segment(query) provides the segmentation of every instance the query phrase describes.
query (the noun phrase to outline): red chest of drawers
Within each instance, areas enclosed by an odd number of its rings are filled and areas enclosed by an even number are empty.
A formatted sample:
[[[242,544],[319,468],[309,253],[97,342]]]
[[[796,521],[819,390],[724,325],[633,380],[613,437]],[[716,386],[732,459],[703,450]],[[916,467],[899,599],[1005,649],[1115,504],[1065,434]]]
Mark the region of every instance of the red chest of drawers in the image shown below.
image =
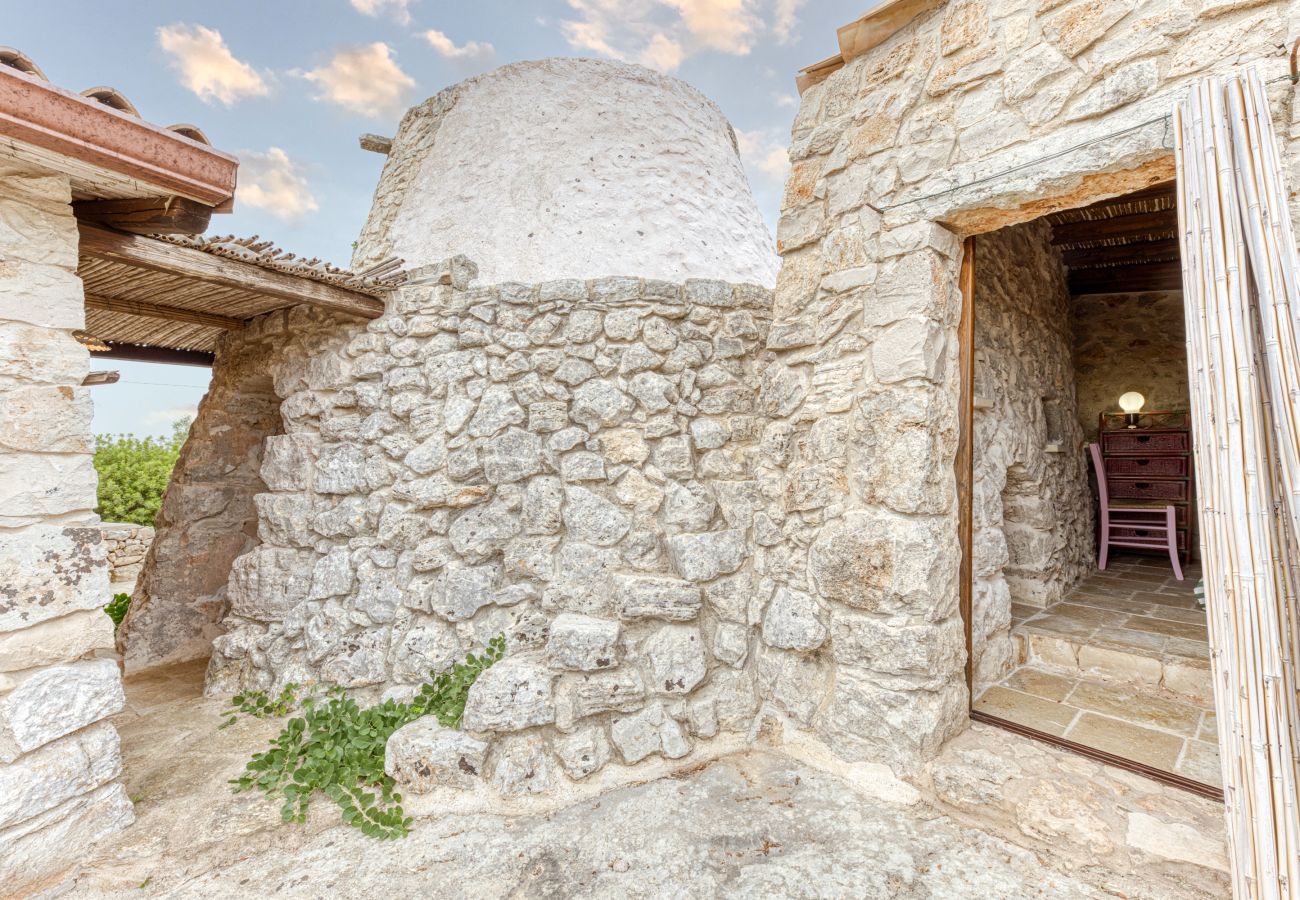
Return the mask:
[[[1100,443],[1110,496],[1113,502],[1134,501],[1163,501],[1175,506],[1177,545],[1181,554],[1187,559],[1196,545],[1194,484],[1189,417],[1183,413],[1151,413],[1140,416],[1141,427],[1127,428],[1123,414],[1102,413],[1099,422]]]

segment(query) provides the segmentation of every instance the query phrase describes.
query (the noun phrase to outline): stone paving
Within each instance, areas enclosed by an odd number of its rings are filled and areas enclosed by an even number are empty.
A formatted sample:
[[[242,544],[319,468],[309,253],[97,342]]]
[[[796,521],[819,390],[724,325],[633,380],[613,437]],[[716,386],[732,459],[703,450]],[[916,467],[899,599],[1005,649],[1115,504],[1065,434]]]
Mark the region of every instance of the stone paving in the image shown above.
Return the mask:
[[[1129,554],[1084,580],[1060,602],[1043,609],[1019,606],[1012,608],[1021,664],[976,699],[976,709],[1213,786],[1221,786],[1215,715],[1209,682],[1209,654],[1204,612],[1196,605],[1192,589],[1201,575],[1198,564],[1187,565],[1182,583],[1175,580],[1167,562]]]
[[[126,784],[136,805],[137,825],[89,851],[79,871],[48,895],[79,897],[542,897],[607,897],[1194,898],[1215,896],[1216,879],[1196,868],[1114,871],[1096,860],[1080,863],[1042,817],[1026,819],[1019,831],[1048,841],[1033,851],[960,820],[884,774],[851,775],[759,748],[666,770],[667,775],[541,806],[444,804],[418,821],[408,838],[381,844],[339,824],[335,810],[320,801],[303,826],[282,826],[273,805],[255,796],[230,794],[226,782],[278,727],[277,722],[246,719],[219,731],[223,703],[201,696],[202,666],[190,664],[127,678],[128,706],[115,722],[123,736]],[[981,762],[972,787],[961,773],[982,753],[1005,754],[1001,742],[1024,739],[978,727],[955,742],[953,760],[940,771],[944,789],[963,808],[998,767]],[[1117,782],[1098,769],[1079,786],[1110,785],[1137,799],[1145,812],[1179,821],[1189,813],[1176,813],[1158,785]],[[1034,744],[1020,754],[1061,788],[1071,780],[1042,756],[1078,759]],[[1011,799],[1024,790],[1013,778],[1000,792]],[[1222,855],[1207,838],[1196,857]],[[1057,817],[1062,827],[1082,833],[1075,822]],[[1187,860],[1186,849],[1164,858]],[[1033,812],[1032,791],[1022,815]]]

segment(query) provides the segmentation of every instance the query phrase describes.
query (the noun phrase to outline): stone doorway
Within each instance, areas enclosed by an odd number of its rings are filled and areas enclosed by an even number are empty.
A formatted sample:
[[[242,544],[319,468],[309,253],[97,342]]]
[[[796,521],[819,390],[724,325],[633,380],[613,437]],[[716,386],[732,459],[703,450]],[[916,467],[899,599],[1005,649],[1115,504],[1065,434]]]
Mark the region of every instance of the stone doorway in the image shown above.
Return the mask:
[[[1161,185],[979,236],[974,282],[974,355],[972,523],[973,713],[1206,793],[1216,793],[1220,780],[1205,617],[1197,602],[1196,528],[1181,290],[1172,185]],[[1106,570],[1098,569],[1099,487],[1086,448],[1094,442],[1102,449],[1111,506],[1176,507],[1176,539],[1184,578],[1177,580],[1167,552],[1112,546]],[[1125,419],[1116,402],[1127,391],[1139,391],[1146,401],[1137,417]],[[1144,543],[1154,532],[1131,528],[1133,541]],[[1167,439],[1178,444],[1170,454],[1151,449]]]

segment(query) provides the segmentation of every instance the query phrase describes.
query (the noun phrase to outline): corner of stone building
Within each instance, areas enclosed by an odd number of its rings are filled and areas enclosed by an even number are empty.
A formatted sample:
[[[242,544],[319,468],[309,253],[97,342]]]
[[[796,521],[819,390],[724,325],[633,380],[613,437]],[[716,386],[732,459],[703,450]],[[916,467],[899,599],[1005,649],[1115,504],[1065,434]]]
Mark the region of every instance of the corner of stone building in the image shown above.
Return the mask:
[[[91,401],[83,382],[90,357],[72,334],[84,325],[84,299],[76,273],[78,236],[67,177],[39,170],[4,166],[0,168],[0,216],[7,224],[0,238],[0,440],[0,881],[8,890],[39,886],[58,876],[86,844],[129,825],[134,815],[120,780],[121,756],[115,729],[105,720],[121,709],[124,701],[118,664],[99,655],[112,649],[112,624],[102,610],[110,589],[106,551],[96,515],[96,479],[92,462]]]

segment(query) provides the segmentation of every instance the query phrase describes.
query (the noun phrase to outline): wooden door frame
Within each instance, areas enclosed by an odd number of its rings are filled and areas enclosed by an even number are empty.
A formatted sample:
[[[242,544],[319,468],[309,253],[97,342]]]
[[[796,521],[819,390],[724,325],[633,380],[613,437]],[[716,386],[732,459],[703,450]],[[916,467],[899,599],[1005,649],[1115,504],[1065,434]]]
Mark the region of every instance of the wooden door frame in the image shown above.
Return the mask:
[[[968,690],[968,714],[972,721],[992,725],[1078,754],[1220,802],[1225,798],[1221,789],[1094,748],[974,709],[973,652],[973,530],[974,392],[976,236],[967,236],[964,241],[959,276],[961,310],[958,328],[958,369],[960,373],[958,441],[954,463],[958,504],[958,531],[961,554],[959,569],[959,610],[962,618],[966,651],[965,679]]]

